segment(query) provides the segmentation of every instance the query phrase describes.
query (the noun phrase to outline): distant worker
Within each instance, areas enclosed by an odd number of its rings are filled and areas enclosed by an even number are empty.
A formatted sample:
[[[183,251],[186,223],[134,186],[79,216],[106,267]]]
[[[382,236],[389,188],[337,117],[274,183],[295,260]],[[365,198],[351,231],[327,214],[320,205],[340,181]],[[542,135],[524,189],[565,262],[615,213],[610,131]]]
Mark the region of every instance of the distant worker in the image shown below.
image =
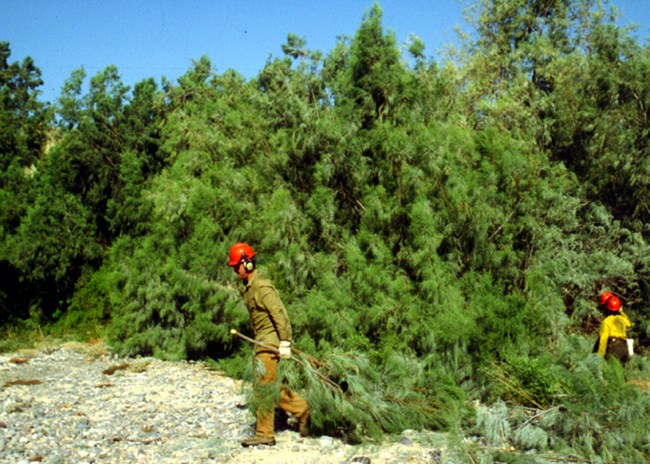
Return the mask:
[[[627,330],[631,327],[631,323],[624,312],[620,299],[610,292],[604,292],[599,299],[599,307],[604,313],[604,318],[601,324],[597,346],[597,353],[601,356],[608,359],[615,357],[624,365],[629,359],[631,349],[628,347]]]
[[[291,343],[292,331],[288,315],[279,294],[271,281],[257,272],[255,262],[255,253],[250,245],[243,243],[236,243],[231,247],[228,265],[232,267],[240,281],[245,282],[244,301],[248,310],[255,340],[269,348],[258,346],[255,353],[254,372],[254,392],[257,405],[256,413],[257,419],[255,436],[242,440],[242,446],[246,447],[260,445],[275,445],[274,430],[274,415],[276,402],[268,399],[273,397],[272,389],[276,388],[278,363],[280,358],[287,359],[291,358]],[[309,416],[308,403],[298,395],[281,385],[278,406],[298,419],[300,435],[307,435],[307,423]]]

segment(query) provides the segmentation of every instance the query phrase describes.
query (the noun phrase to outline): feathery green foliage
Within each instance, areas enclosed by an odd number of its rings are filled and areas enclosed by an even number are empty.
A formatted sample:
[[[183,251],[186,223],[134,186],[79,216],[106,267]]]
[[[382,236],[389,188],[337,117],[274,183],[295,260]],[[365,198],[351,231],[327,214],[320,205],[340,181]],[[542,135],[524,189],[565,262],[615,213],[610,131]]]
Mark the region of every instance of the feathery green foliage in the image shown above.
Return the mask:
[[[256,250],[258,267],[274,281],[290,314],[296,346],[323,361],[319,369],[283,362],[287,380],[313,404],[315,433],[337,434],[355,442],[412,427],[451,431],[450,453],[460,460],[529,462],[528,449],[545,456],[583,456],[591,462],[647,461],[648,371],[646,348],[650,335],[650,258],[648,219],[648,165],[649,49],[617,26],[606,1],[479,0],[474,4],[473,32],[456,52],[439,63],[425,57],[425,44],[414,36],[408,43],[412,67],[403,58],[393,33],[384,30],[380,4],[371,5],[353,37],[341,37],[329,55],[307,48],[307,39],[288,34],[282,57],[271,57],[255,79],[247,80],[233,70],[216,74],[208,57],[200,57],[177,82],[145,80],[128,89],[112,65],[86,81],[84,69],[74,70],[53,107],[37,101],[40,72],[31,60],[9,64],[10,45],[0,43],[0,238],[0,321],[8,328],[51,324],[52,330],[104,334],[119,355],[154,355],[165,359],[212,358],[234,375],[245,377],[246,350],[232,340],[229,329],[249,330],[236,278],[225,263],[231,243],[245,240]],[[590,354],[599,327],[595,296],[605,289],[617,293],[631,319],[638,352],[624,369]],[[346,386],[344,393],[326,386],[316,371]],[[472,446],[465,432],[480,439]]]
[[[333,352],[313,363],[302,355],[297,364],[286,362],[281,363],[281,375],[289,385],[302,385],[305,390],[304,395],[312,410],[310,432],[316,434],[337,434],[352,443],[358,443],[368,438],[379,439],[386,433],[397,433],[409,428],[422,428],[445,429],[460,422],[465,396],[462,390],[451,384],[438,384],[438,391],[429,391],[424,384],[424,370],[421,360],[396,353],[384,360],[384,365],[375,365],[364,353],[350,352]]]

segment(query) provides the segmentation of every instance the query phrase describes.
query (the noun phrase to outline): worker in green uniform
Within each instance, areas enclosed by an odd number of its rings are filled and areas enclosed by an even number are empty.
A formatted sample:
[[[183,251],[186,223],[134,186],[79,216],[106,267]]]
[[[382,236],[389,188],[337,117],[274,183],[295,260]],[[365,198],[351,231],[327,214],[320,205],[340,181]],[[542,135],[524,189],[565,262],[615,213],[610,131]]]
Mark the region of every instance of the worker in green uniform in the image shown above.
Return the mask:
[[[258,272],[255,265],[255,253],[251,246],[245,243],[236,243],[231,247],[228,265],[232,267],[238,278],[245,283],[244,301],[248,310],[255,340],[269,348],[258,346],[255,353],[255,374],[254,391],[257,399],[268,395],[268,388],[274,388],[277,381],[277,368],[280,358],[287,359],[291,358],[291,343],[292,331],[288,315],[279,294],[271,281]],[[260,402],[256,411],[257,420],[255,436],[242,440],[242,446],[275,445],[274,428],[274,402]],[[284,386],[280,386],[278,406],[298,419],[300,435],[306,435],[309,410],[307,402],[301,397]],[[267,394],[263,393],[266,388]]]

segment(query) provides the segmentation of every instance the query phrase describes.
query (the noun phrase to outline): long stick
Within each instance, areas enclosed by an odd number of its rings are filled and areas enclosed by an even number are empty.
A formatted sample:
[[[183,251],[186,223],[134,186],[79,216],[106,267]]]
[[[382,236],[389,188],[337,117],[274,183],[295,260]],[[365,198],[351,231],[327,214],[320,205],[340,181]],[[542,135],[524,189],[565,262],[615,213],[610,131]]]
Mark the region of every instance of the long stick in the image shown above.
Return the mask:
[[[248,342],[259,346],[267,349],[274,352],[279,353],[278,349],[270,345],[260,342],[245,335],[240,333],[234,329],[231,329],[231,334],[235,335],[244,340]],[[322,362],[315,358],[299,350],[292,346],[291,351],[296,354],[303,356],[308,359],[308,360],[313,367],[316,368],[322,365]]]
[[[246,341],[252,344],[262,347],[271,351],[279,354],[279,349],[267,344],[251,338],[245,335],[240,333],[236,329],[231,329],[230,332],[241,339]],[[313,372],[323,381],[329,386],[333,388],[339,392],[339,393],[343,393],[341,387],[333,381],[320,373],[313,367]],[[301,365],[303,368],[307,369],[307,367],[301,360],[297,358],[292,356],[290,359]],[[292,349],[292,351],[296,351],[297,353],[302,354],[300,351]]]

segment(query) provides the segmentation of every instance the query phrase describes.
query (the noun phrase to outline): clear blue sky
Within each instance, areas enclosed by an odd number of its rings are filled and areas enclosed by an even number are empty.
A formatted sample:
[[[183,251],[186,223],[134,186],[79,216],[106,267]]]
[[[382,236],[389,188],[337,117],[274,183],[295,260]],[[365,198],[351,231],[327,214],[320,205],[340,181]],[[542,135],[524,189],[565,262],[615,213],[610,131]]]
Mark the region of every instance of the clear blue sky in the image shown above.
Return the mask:
[[[326,54],[333,48],[339,35],[354,35],[374,0],[0,0],[0,41],[9,41],[12,52],[10,63],[31,56],[41,71],[44,82],[41,100],[53,102],[59,97],[63,83],[74,70],[82,66],[90,77],[110,64],[117,66],[123,82],[130,86],[151,76],[159,83],[163,76],[174,81],[191,67],[193,61],[206,54],[219,74],[232,67],[247,78],[255,76],[263,67],[269,56],[280,57],[288,32],[306,39],[308,49],[321,51]],[[412,32],[425,42],[427,56],[437,56],[444,47],[456,40],[455,25],[467,30],[462,18],[462,8],[471,0],[377,0],[383,11],[383,27],[395,32],[398,43],[403,44]],[[620,24],[636,23],[642,27],[637,35],[643,45],[650,34],[650,0],[609,0],[624,14]]]

